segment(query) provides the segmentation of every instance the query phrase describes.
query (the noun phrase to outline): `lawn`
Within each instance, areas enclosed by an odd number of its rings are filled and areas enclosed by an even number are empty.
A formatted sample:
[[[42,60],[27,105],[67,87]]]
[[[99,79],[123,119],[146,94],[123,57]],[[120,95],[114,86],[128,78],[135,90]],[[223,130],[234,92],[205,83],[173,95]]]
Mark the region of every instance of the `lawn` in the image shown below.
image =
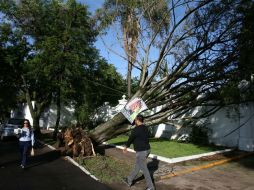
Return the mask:
[[[221,147],[209,146],[205,146],[197,145],[190,143],[182,143],[174,141],[171,141],[166,139],[150,138],[151,152],[153,154],[166,157],[168,158],[172,158],[192,155],[205,153],[218,150],[221,150]],[[120,145],[124,145],[128,138],[128,136],[122,135],[108,141],[107,142],[111,144]],[[129,148],[133,148],[132,146]]]
[[[115,159],[111,157],[105,156],[99,156],[98,154],[98,156],[90,158],[76,158],[76,160],[79,164],[83,166],[91,173],[98,178],[101,182],[106,183],[121,182],[122,177],[124,177],[128,175],[132,168],[132,165],[129,164],[123,161]]]

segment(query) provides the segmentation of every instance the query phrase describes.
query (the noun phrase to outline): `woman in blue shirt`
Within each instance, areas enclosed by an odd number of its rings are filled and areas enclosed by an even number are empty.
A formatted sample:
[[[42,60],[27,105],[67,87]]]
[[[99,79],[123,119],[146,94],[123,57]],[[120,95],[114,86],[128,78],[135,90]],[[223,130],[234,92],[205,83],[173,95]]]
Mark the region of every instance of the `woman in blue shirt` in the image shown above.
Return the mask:
[[[25,119],[24,122],[23,126],[20,132],[19,143],[20,150],[21,156],[21,167],[24,169],[26,166],[27,158],[30,151],[34,144],[34,134],[31,128],[30,123],[28,119]]]

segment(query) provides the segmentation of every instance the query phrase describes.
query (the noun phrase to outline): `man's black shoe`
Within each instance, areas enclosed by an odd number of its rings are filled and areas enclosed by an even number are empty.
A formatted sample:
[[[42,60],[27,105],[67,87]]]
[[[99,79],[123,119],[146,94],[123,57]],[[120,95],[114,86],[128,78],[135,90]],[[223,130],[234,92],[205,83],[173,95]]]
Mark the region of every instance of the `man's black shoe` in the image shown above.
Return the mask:
[[[132,184],[129,183],[127,178],[122,178],[123,182],[129,187],[131,187]]]

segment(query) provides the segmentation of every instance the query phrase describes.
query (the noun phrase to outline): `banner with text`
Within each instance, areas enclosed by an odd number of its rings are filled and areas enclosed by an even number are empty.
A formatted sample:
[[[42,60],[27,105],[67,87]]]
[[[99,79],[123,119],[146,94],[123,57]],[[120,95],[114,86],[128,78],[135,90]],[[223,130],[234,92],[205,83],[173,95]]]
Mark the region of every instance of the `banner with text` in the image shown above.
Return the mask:
[[[148,109],[144,101],[140,98],[135,98],[131,100],[130,100],[121,111],[126,118],[131,122],[129,123],[133,123],[134,120],[138,114],[147,109]]]

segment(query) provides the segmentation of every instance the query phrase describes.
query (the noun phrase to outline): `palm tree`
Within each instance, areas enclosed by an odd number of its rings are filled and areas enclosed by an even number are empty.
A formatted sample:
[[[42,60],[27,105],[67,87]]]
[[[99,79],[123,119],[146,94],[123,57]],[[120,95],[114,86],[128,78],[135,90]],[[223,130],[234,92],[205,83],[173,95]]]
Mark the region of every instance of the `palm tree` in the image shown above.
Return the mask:
[[[123,44],[124,50],[126,54],[128,63],[127,80],[127,90],[128,100],[131,96],[131,79],[133,66],[135,66],[137,55],[137,43],[139,39],[140,35],[140,28],[141,24],[146,24],[151,31],[152,32],[162,31],[161,24],[162,24],[165,31],[167,31],[170,17],[169,18],[168,4],[167,0],[152,0],[148,1],[142,0],[106,0],[102,8],[97,10],[96,19],[99,20],[99,25],[98,29],[103,30],[107,28],[111,25],[117,22],[120,22],[123,38]],[[159,28],[158,23],[161,23]]]

